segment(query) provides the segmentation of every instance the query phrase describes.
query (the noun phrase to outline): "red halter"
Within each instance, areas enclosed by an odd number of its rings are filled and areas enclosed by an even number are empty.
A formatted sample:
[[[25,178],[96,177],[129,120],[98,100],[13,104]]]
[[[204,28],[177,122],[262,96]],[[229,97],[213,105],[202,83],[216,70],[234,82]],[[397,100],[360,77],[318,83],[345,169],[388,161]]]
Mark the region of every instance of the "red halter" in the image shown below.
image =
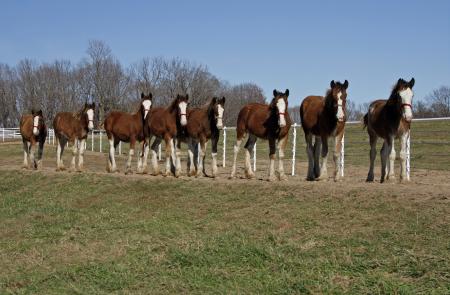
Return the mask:
[[[279,115],[283,115],[284,117],[285,113],[283,112],[279,112]]]
[[[410,107],[412,110],[412,105],[410,104],[404,103],[400,105],[402,106],[400,107],[404,108],[406,106]]]

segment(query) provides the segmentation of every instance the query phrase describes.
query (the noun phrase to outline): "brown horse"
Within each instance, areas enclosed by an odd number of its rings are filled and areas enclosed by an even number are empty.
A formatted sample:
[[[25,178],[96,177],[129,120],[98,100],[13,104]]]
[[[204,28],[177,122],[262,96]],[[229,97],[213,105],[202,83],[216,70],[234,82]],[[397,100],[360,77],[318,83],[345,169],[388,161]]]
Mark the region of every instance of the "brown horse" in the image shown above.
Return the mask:
[[[414,94],[412,90],[415,83],[414,77],[408,82],[400,78],[394,87],[388,100],[378,100],[374,101],[370,104],[368,113],[364,117],[364,124],[367,128],[370,139],[370,166],[367,178],[368,183],[374,181],[374,163],[376,156],[376,145],[378,137],[384,138],[384,142],[380,153],[381,159],[381,184],[387,179],[394,179],[394,165],[396,154],[394,146],[394,139],[400,137],[401,141],[401,148],[400,155],[401,161],[400,180],[410,181],[409,176],[406,172],[406,150],[407,140],[409,136],[411,121],[413,116],[412,111],[412,99]]]
[[[29,114],[22,115],[20,122],[20,132],[22,137],[24,154],[23,168],[29,168],[28,157],[29,157],[33,169],[39,169],[42,165],[42,157],[44,144],[47,136],[47,129],[43,115],[41,110],[36,111],[32,110],[31,115]],[[38,150],[37,163],[35,157],[35,148],[37,142],[39,146]]]
[[[77,113],[61,112],[56,115],[53,122],[53,126],[57,143],[57,171],[66,169],[64,167],[62,156],[64,149],[69,140],[73,145],[71,168],[72,172],[76,170],[76,155],[79,154],[78,169],[81,172],[83,168],[85,145],[86,139],[88,135],[88,132],[94,128],[94,123],[95,103],[90,104],[85,103],[84,107]]]
[[[189,119],[185,128],[185,132],[179,133],[178,144],[178,150],[181,141],[188,142],[189,147],[188,151],[189,157],[189,176],[195,175],[199,176],[202,171],[205,176],[207,176],[204,166],[204,162],[206,155],[206,145],[208,140],[211,139],[212,147],[212,176],[216,178],[217,172],[217,146],[220,135],[220,131],[223,127],[223,115],[224,111],[225,97],[219,98],[213,97],[207,105],[201,108],[195,108],[188,110],[188,115]],[[198,165],[195,165],[194,156],[198,151],[198,145],[200,142],[200,151]]]
[[[180,175],[181,169],[179,150],[176,150],[178,132],[181,132],[182,128],[187,125],[187,108],[189,97],[187,96],[178,95],[167,108],[161,107],[153,108],[148,116],[144,125],[144,133],[145,137],[144,146],[143,160],[144,164],[147,160],[150,144],[152,137],[156,137],[154,142],[151,147],[152,151],[152,161],[153,175],[159,175],[159,170],[157,156],[157,149],[162,139],[164,139],[165,143],[166,169],[163,175],[168,176],[171,171],[171,158],[173,163],[175,166],[175,176],[178,177]]]
[[[308,167],[307,180],[323,180],[328,178],[327,169],[328,143],[328,138],[333,135],[335,139],[335,146],[333,158],[335,166],[334,176],[334,180],[338,181],[341,174],[340,161],[341,142],[344,132],[346,117],[346,105],[347,89],[349,84],[347,80],[343,83],[333,81],[330,84],[330,88],[326,93],[325,97],[321,96],[309,96],[304,99],[300,107],[301,124],[304,132],[307,145],[306,150],[308,158]],[[319,166],[320,151],[322,158],[322,165]],[[313,136],[315,136],[314,147],[312,142]]]
[[[108,114],[104,122],[104,128],[105,128],[109,143],[109,153],[107,171],[110,172],[114,172],[117,170],[115,158],[115,150],[120,141],[129,142],[130,146],[128,158],[126,165],[126,169],[125,174],[132,173],[131,166],[132,157],[134,153],[136,141],[140,142],[144,140],[143,125],[152,105],[152,94],[146,95],[142,92],[139,110],[135,113],[131,114],[124,112],[114,111]],[[142,166],[142,161],[138,161],[138,172],[144,172],[146,167]]]
[[[269,105],[258,103],[254,103],[248,104],[241,109],[238,116],[236,131],[237,133],[237,140],[234,149],[234,153],[233,164],[230,178],[234,178],[236,173],[236,165],[237,155],[242,141],[248,132],[249,136],[245,146],[246,151],[245,168],[245,173],[247,178],[254,178],[254,173],[252,170],[250,162],[250,154],[253,150],[257,138],[268,139],[270,151],[269,154],[270,161],[269,176],[269,181],[276,180],[274,167],[275,161],[276,143],[278,148],[279,166],[278,172],[280,181],[286,179],[283,163],[284,155],[284,149],[288,139],[289,130],[291,125],[291,120],[287,111],[288,107],[288,101],[289,91],[287,88],[284,94],[275,90],[273,92],[274,97]]]

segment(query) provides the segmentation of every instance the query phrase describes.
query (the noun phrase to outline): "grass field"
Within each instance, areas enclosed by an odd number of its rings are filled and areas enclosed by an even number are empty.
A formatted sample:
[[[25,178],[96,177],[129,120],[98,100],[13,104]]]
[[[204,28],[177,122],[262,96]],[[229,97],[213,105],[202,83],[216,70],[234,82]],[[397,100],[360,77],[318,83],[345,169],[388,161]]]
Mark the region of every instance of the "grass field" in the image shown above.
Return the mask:
[[[355,128],[355,133],[348,132],[346,178],[342,183],[305,181],[305,160],[302,133],[299,129],[298,175],[285,182],[268,183],[259,179],[249,181],[244,179],[228,180],[229,167],[220,169],[220,179],[156,177],[141,175],[105,174],[105,155],[88,152],[86,156],[86,173],[55,173],[54,168],[54,148],[49,146],[45,152],[44,171],[20,170],[22,152],[19,144],[0,144],[0,294],[61,294],[136,293],[175,294],[179,293],[252,294],[450,294],[450,180],[448,146],[442,144],[431,147],[418,142],[445,142],[449,137],[445,134],[447,125],[437,127],[433,124],[432,129],[443,131],[436,137],[424,127],[413,131],[417,145],[413,145],[412,182],[408,184],[386,183],[365,184],[364,180],[367,172],[365,144],[359,148],[356,143],[367,139]],[[266,177],[265,142],[258,144],[258,176]],[[121,166],[125,159],[123,155],[118,158]],[[70,157],[68,152],[65,157],[66,166]],[[351,156],[361,153],[360,160]],[[242,161],[238,172],[242,175]],[[442,153],[438,159],[433,155]]]

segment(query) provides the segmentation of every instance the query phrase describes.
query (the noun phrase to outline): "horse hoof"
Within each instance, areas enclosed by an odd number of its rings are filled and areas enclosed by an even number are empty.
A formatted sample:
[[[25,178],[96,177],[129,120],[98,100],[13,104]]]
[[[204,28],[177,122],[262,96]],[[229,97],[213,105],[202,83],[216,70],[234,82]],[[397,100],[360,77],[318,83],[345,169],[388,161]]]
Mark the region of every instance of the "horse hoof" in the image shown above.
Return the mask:
[[[133,174],[132,170],[126,170],[125,173],[125,175]]]
[[[279,177],[279,180],[282,181],[286,181],[287,180],[287,176],[285,174],[281,174]]]

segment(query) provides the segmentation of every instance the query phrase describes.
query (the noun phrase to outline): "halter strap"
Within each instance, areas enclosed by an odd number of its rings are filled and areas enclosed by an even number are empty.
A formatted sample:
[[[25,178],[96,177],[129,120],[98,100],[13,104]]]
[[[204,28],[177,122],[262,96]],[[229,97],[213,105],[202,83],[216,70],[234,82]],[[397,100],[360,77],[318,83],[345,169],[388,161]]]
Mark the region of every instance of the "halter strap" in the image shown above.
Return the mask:
[[[283,115],[283,116],[287,113],[283,112],[279,112],[279,115]]]

